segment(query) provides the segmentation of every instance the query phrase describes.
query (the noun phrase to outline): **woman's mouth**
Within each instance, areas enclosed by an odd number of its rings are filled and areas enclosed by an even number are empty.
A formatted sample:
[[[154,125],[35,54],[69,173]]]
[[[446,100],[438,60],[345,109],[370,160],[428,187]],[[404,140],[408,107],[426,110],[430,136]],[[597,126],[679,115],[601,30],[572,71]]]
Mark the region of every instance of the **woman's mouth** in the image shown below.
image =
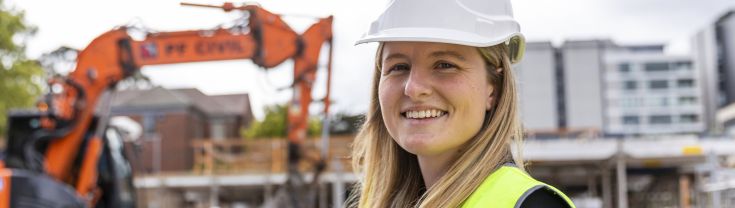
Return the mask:
[[[436,109],[429,109],[425,110],[413,110],[402,112],[401,114],[404,118],[411,119],[428,119],[433,118],[440,117],[447,114],[447,112],[445,111],[440,110]]]

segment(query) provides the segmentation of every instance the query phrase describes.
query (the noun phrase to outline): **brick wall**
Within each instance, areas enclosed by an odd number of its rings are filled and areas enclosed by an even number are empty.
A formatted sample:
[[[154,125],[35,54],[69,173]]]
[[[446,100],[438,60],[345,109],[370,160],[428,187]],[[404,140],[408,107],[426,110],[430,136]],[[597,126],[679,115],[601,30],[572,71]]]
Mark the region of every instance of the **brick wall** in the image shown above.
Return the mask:
[[[156,119],[156,131],[161,139],[161,172],[183,172],[191,170],[193,163],[193,150],[191,146],[192,141],[197,138],[202,138],[205,134],[206,124],[205,119],[201,118],[198,114],[183,112],[168,112]],[[132,157],[128,155],[131,160],[137,159],[139,161],[131,161],[131,165],[133,165],[136,172],[151,173],[154,171],[154,156],[155,148],[153,135],[144,135],[141,139],[140,151],[137,156]],[[143,115],[125,115],[140,123],[143,123]],[[129,155],[133,151],[128,151]]]

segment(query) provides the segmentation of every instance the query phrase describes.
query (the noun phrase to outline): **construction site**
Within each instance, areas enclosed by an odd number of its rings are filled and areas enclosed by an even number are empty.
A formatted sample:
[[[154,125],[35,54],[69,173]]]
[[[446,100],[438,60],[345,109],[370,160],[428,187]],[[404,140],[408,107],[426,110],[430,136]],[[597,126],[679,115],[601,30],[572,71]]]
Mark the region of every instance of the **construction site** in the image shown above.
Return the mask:
[[[345,44],[339,35],[346,34],[338,25],[339,15],[307,15],[280,13],[257,3],[179,3],[178,7],[237,15],[236,20],[207,28],[164,31],[143,26],[138,23],[115,26],[89,40],[80,49],[62,48],[59,53],[73,53],[67,74],[56,73],[33,79],[48,81],[30,106],[8,108],[1,127],[0,207],[178,207],[209,208],[294,207],[309,208],[346,207],[363,173],[353,169],[353,144],[365,120],[366,110],[341,112],[359,105],[335,95],[335,90],[357,94],[362,86],[351,82],[370,83],[369,77],[348,78],[350,63],[332,50]],[[565,39],[561,41],[527,40],[524,60],[514,65],[524,139],[521,144],[510,144],[512,155],[524,161],[523,167],[530,176],[559,189],[579,208],[618,208],[639,207],[718,208],[735,207],[735,55],[735,10],[726,10],[694,32],[687,33],[692,46],[687,56],[666,53],[664,44],[619,44],[608,38]],[[247,61],[251,70],[288,75],[284,84],[269,92],[206,93],[196,87],[174,87],[157,85],[142,70],[160,66],[175,68],[181,64],[202,63],[196,67],[208,70],[207,62]],[[285,94],[287,99],[268,108],[258,105]],[[243,82],[270,82],[259,80],[265,76],[243,78]],[[306,21],[296,30],[288,18]],[[147,82],[148,86],[138,87],[138,81]]]

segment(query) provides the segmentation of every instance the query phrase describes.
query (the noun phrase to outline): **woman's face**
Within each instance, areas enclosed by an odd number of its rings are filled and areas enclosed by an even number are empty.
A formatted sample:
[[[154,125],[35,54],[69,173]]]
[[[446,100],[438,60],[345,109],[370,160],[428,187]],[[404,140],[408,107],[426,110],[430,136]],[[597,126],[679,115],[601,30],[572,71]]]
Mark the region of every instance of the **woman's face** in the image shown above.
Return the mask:
[[[380,107],[388,132],[402,148],[413,154],[429,156],[454,151],[479,132],[486,112],[493,104],[492,95],[494,88],[488,81],[485,62],[476,48],[461,45],[421,42],[385,42],[381,59],[382,66],[378,90]]]

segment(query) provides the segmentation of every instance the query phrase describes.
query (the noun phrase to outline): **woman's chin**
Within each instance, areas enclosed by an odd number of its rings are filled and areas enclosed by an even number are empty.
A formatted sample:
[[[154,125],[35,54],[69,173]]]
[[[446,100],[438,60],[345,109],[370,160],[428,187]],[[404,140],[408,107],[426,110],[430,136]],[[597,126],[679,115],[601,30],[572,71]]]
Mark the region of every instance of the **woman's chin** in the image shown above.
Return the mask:
[[[406,151],[416,155],[422,155],[435,153],[435,149],[440,148],[439,142],[437,140],[435,134],[413,134],[406,137],[402,140],[401,145]]]

